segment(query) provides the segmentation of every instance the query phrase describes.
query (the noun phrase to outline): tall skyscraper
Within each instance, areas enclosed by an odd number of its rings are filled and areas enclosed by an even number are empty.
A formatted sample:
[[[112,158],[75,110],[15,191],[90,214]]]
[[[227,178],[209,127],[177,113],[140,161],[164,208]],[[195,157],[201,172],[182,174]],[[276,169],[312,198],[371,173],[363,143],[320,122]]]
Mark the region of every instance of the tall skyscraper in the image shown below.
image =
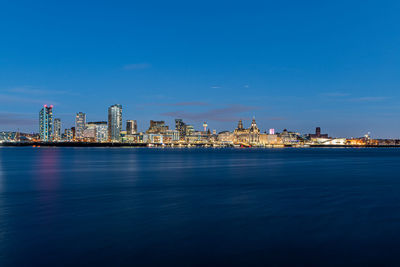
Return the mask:
[[[175,119],[175,128],[179,133],[181,137],[184,137],[186,134],[186,125],[183,121],[182,119]]]
[[[121,140],[122,122],[122,105],[118,104],[117,104],[110,106],[108,109],[108,135],[109,141],[114,142],[118,142]]]
[[[132,135],[137,133],[137,121],[135,120],[127,120],[126,123],[126,127],[127,135]]]
[[[43,141],[51,141],[53,128],[53,115],[52,108],[53,110],[53,105],[50,106],[44,105],[39,114],[39,128],[40,140]]]
[[[80,112],[76,114],[75,127],[75,139],[78,140],[82,140],[83,138],[83,134],[86,124],[86,114],[81,112]]]
[[[61,139],[61,120],[59,118],[55,118],[57,119],[54,119],[54,127],[53,140],[56,141],[60,141]]]

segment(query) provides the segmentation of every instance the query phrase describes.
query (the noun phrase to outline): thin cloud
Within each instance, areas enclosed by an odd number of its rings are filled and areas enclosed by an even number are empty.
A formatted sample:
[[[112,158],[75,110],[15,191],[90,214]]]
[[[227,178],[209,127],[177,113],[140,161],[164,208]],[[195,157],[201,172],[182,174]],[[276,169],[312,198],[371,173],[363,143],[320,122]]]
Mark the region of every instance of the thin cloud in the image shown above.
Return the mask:
[[[9,126],[32,126],[37,124],[37,120],[30,118],[25,117],[23,114],[13,113],[4,112],[0,112],[0,125]]]
[[[218,89],[222,87],[220,86],[211,86],[210,88],[214,89]]]
[[[142,108],[152,106],[150,107],[157,106],[163,106],[178,107],[182,106],[182,107],[186,106],[190,107],[189,106],[195,107],[193,106],[209,106],[210,104],[206,102],[196,101],[188,101],[190,102],[185,102],[167,103],[147,103],[138,105],[136,106]]]
[[[204,102],[196,101],[192,101],[194,102],[181,102],[166,104],[163,105],[167,106],[205,106],[209,105],[208,103]]]
[[[270,117],[266,119],[273,121],[278,121],[287,120],[287,118],[283,117]]]
[[[0,103],[21,103],[42,104],[40,105],[46,104],[50,104],[57,105],[59,104],[55,101],[54,101],[47,99],[40,99],[28,97],[15,96],[13,95],[0,94]]]
[[[231,105],[226,107],[213,109],[207,111],[201,112],[174,111],[162,113],[161,115],[164,116],[179,118],[195,121],[209,120],[221,122],[230,122],[239,120],[242,117],[238,116],[240,113],[247,112],[257,109],[257,107],[248,106],[240,105]]]
[[[151,64],[147,63],[137,63],[133,64],[128,64],[124,66],[123,67],[124,70],[132,70],[147,69],[151,67]]]
[[[381,96],[376,96],[374,97],[361,97],[350,99],[350,101],[359,102],[379,102],[384,101],[390,98]]]
[[[349,93],[337,92],[331,92],[329,93],[325,93],[321,94],[324,96],[331,97],[345,97],[350,95]]]
[[[73,93],[68,91],[58,90],[46,90],[31,86],[19,86],[21,87],[16,87],[9,89],[5,90],[4,92],[15,94],[34,95],[78,95],[77,93]]]

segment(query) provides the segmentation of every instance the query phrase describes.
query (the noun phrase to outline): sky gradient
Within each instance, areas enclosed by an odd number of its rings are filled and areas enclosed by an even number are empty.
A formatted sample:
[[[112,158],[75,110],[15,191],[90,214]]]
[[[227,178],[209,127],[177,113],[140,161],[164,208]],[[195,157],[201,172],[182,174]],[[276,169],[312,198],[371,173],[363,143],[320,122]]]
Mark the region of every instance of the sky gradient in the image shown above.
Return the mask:
[[[285,128],[304,133],[314,132],[316,125],[335,137],[358,137],[370,131],[373,137],[388,138],[400,138],[400,15],[400,1],[332,1],[106,1],[2,1],[0,10],[0,130],[38,131],[38,113],[43,104],[54,104],[54,116],[61,118],[64,128],[73,126],[75,113],[86,112],[88,121],[107,120],[107,107],[117,103],[123,105],[123,119],[137,119],[140,131],[148,128],[150,119],[164,120],[172,127],[174,118],[181,118],[199,128],[205,119],[212,130],[234,130],[240,117],[247,128],[253,115],[262,131],[274,128],[279,131]]]

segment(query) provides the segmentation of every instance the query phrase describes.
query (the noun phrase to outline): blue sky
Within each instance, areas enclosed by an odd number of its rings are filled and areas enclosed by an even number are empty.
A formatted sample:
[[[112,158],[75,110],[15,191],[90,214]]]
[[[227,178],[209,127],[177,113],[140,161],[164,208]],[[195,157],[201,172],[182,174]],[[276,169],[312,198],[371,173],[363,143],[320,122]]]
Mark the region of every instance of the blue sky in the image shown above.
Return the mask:
[[[38,112],[43,104],[54,104],[54,115],[62,119],[64,127],[72,127],[75,112],[85,112],[89,121],[106,120],[108,106],[116,103],[123,104],[123,119],[136,119],[140,130],[148,128],[150,119],[164,120],[171,126],[175,117],[179,117],[199,128],[205,119],[211,129],[223,130],[235,128],[238,118],[244,119],[246,127],[254,115],[262,131],[274,127],[278,132],[285,128],[305,133],[312,132],[317,125],[333,136],[360,136],[370,131],[374,137],[400,137],[400,15],[400,1],[199,1],[2,1],[0,11],[0,130],[37,131]]]

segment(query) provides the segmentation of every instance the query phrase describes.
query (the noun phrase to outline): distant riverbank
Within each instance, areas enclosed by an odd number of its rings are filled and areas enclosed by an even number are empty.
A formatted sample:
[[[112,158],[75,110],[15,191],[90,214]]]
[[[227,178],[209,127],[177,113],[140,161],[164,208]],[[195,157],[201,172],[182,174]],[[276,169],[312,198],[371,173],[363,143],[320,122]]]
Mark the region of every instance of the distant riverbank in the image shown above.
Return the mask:
[[[183,147],[233,147],[240,148],[244,146],[235,145],[205,144],[160,144],[138,143],[130,143],[94,142],[2,142],[0,146],[19,147],[29,147],[27,146],[36,147],[174,147],[178,148]],[[400,147],[400,145],[322,145],[314,144],[310,145],[296,144],[287,144],[283,145],[276,145],[247,147],[250,148],[281,148],[290,147],[307,148],[311,147],[330,148],[358,148],[367,147],[371,148],[374,147],[381,148],[396,147]]]

